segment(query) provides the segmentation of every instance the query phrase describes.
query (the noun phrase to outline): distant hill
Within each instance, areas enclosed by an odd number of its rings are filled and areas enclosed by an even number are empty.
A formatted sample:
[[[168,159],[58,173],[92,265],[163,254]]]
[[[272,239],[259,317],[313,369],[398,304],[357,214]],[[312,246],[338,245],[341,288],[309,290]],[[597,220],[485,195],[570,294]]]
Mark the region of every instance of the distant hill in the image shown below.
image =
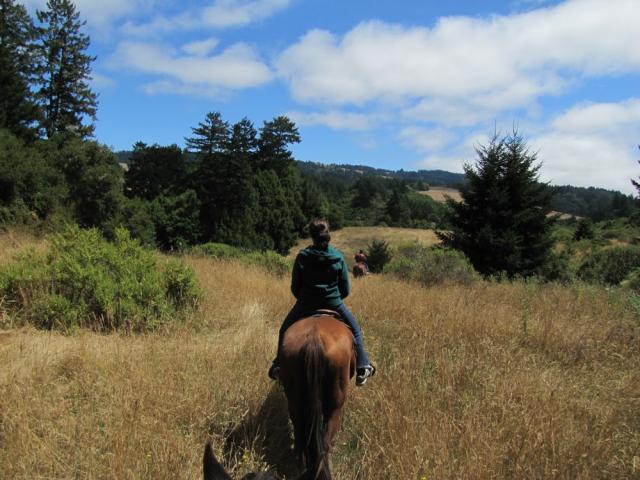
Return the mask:
[[[423,170],[413,171],[381,169],[362,165],[332,164],[324,164],[313,162],[297,161],[298,166],[303,173],[312,174],[318,174],[329,173],[335,175],[342,176],[350,180],[355,180],[365,175],[379,176],[389,178],[404,180],[412,183],[423,182],[430,186],[436,186],[453,187],[461,185],[465,183],[465,174],[455,173],[439,170]]]
[[[453,189],[460,189],[466,182],[465,175],[441,170],[421,170],[413,171],[381,169],[363,165],[333,164],[326,164],[304,161],[297,161],[298,168],[305,175],[322,178],[326,181],[342,183],[348,187],[364,176],[371,176],[402,180],[415,185],[424,184],[424,190],[432,188],[433,192],[429,196],[438,197],[444,190],[433,187],[441,187]],[[637,208],[637,201],[629,195],[625,195],[618,191],[595,187],[577,187],[567,185],[563,186],[551,186],[553,194],[552,203],[552,210],[580,217],[588,217],[596,221],[628,216]],[[119,151],[115,153],[119,162],[124,165],[128,164],[132,151]],[[190,153],[187,161],[194,160],[194,156]]]

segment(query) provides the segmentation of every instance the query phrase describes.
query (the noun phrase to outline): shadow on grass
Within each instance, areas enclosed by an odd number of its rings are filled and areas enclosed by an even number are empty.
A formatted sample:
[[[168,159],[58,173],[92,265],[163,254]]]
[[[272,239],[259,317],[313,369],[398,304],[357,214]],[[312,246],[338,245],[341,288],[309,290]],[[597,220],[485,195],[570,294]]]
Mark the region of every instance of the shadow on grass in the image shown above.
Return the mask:
[[[275,469],[275,473],[280,477],[293,478],[300,473],[299,464],[292,448],[292,439],[289,426],[289,418],[286,399],[283,392],[278,385],[273,385],[259,409],[246,415],[242,422],[226,435],[225,449],[225,457],[231,461],[238,462],[246,451],[251,451],[263,457],[268,464]]]

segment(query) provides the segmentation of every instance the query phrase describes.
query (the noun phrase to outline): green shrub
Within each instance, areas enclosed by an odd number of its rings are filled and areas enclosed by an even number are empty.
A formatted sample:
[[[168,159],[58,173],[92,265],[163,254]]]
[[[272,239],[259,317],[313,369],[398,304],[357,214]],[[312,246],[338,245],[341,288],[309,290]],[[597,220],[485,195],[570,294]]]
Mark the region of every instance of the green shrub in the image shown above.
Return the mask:
[[[226,244],[211,242],[195,246],[189,251],[193,254],[206,256],[218,259],[225,259],[240,258],[243,254],[243,250]]]
[[[468,260],[460,251],[438,248],[428,248],[417,245],[413,248],[403,247],[403,256],[393,260],[388,264],[384,271],[400,278],[418,282],[426,286],[445,283],[468,284],[477,279],[477,274]]]
[[[381,273],[384,269],[385,265],[391,260],[392,256],[388,242],[381,240],[373,240],[372,243],[367,245],[367,252],[366,250],[367,261],[369,268],[372,273]]]
[[[192,254],[208,256],[217,259],[237,259],[246,264],[258,267],[270,273],[280,276],[286,276],[291,272],[293,265],[293,260],[283,256],[273,251],[267,251],[247,250],[225,244],[211,242],[193,247],[190,251]]]
[[[287,258],[275,252],[271,251],[262,252],[254,251],[245,254],[241,259],[250,264],[255,265],[273,274],[280,276],[287,276],[292,270],[293,264],[293,260]]]
[[[41,328],[58,328],[68,330],[82,326],[105,331],[116,329],[138,332],[153,329],[174,318],[187,307],[195,307],[200,294],[193,271],[173,260],[161,268],[152,252],[143,248],[138,241],[131,238],[125,229],[116,229],[114,243],[105,241],[97,229],[83,230],[74,226],[65,228],[63,233],[53,236],[50,251],[44,254],[31,251],[20,256],[0,272],[0,293],[5,299],[5,307],[14,318]]]
[[[640,266],[640,246],[620,246],[599,250],[589,255],[582,263],[577,273],[579,278],[588,282],[616,285],[625,279],[632,271]]]

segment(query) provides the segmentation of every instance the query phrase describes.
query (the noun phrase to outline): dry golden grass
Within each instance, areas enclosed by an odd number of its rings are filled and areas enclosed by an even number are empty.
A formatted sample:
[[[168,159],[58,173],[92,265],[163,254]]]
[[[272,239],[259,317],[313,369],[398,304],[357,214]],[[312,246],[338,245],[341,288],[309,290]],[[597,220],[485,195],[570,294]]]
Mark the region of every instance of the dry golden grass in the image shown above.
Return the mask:
[[[437,202],[445,202],[449,197],[456,202],[462,202],[462,197],[459,190],[453,188],[445,187],[430,187],[428,191],[423,191],[419,193],[430,197]]]
[[[9,231],[0,233],[0,266],[11,260],[16,253],[25,248],[30,247],[41,249],[45,248],[46,242],[42,239],[36,239],[32,234],[14,229]]]
[[[640,477],[640,327],[636,319],[602,291],[519,284],[478,283],[470,287],[421,288],[377,275],[356,282],[349,304],[362,321],[367,347],[380,372],[362,390],[353,387],[332,459],[336,480],[372,479],[545,478],[580,479]],[[269,467],[289,476],[294,471],[283,393],[266,379],[266,369],[275,350],[277,328],[292,302],[287,279],[278,279],[238,263],[189,258],[206,293],[202,309],[186,323],[158,333],[139,336],[101,335],[85,332],[69,337],[26,329],[0,333],[0,479],[61,478],[168,479],[201,477],[200,457],[205,440],[212,439],[217,452],[236,474]]]
[[[343,252],[347,261],[351,264],[356,252],[361,249],[365,250],[368,244],[370,244],[374,239],[387,241],[392,246],[409,242],[416,242],[428,246],[440,242],[433,230],[389,227],[346,227],[342,229],[331,232],[332,240],[332,245]],[[298,244],[290,250],[290,256],[295,257],[300,249],[304,248],[311,243],[309,239],[301,239]]]

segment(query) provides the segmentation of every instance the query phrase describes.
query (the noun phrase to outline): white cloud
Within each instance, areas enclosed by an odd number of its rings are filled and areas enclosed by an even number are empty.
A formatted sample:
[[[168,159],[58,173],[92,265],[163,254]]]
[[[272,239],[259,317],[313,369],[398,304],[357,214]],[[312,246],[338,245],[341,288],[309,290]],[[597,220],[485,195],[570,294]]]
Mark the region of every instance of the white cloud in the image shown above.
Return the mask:
[[[99,29],[104,29],[114,21],[125,17],[134,14],[149,10],[156,4],[158,0],[74,0],[74,4],[82,20],[87,20],[89,26]],[[46,9],[47,0],[25,0],[24,3],[28,8],[42,10]]]
[[[530,130],[520,129],[520,133],[524,134],[531,152],[536,152],[538,161],[542,163],[540,178],[555,185],[594,186],[618,190],[628,194],[636,192],[629,180],[640,176],[640,151],[637,146],[640,141],[640,98],[633,98],[617,103],[593,103],[574,106],[550,119],[546,124],[540,126],[534,135],[526,136]],[[433,151],[419,162],[418,168],[441,169],[457,172],[461,171],[464,162],[472,164],[478,159],[474,149],[481,145],[487,145],[494,127],[487,124],[485,133],[478,131],[469,135],[461,142],[452,147]],[[498,133],[511,132],[511,125],[497,125]],[[417,151],[422,151],[416,139],[412,144]]]
[[[325,126],[334,130],[345,130],[360,131],[372,128],[371,116],[359,113],[335,111],[326,112],[305,112],[295,111],[287,112],[286,115],[294,121],[298,125],[304,127]]]
[[[640,141],[640,98],[634,98],[618,103],[593,103],[576,106],[557,116],[550,122],[548,131],[532,139],[532,145],[539,150],[539,159],[545,163],[541,171],[543,178],[550,180],[555,184],[570,184],[580,186],[602,186],[620,190],[626,193],[635,193],[628,179],[637,177],[640,170],[637,161],[640,157],[637,145]]]
[[[255,87],[269,82],[272,78],[272,74],[268,67],[260,61],[253,49],[246,44],[238,43],[230,46],[217,55],[209,56],[181,54],[177,51],[154,44],[139,42],[122,42],[110,62],[113,68],[128,68],[141,73],[163,76],[164,78],[147,85],[147,92],[203,93],[207,91],[209,96],[215,96],[231,90]]]
[[[421,152],[426,152],[443,149],[455,139],[455,135],[450,131],[441,128],[429,129],[413,126],[402,128],[399,134],[399,138],[404,144],[413,148]]]
[[[570,0],[559,5],[518,14],[480,19],[465,17],[442,17],[433,28],[419,27],[408,28],[376,21],[363,22],[341,37],[324,30],[312,30],[281,54],[276,62],[277,71],[288,83],[295,98],[304,102],[317,102],[338,105],[393,101],[418,102],[418,110],[431,111],[432,107],[453,105],[450,119],[453,124],[460,118],[463,123],[472,123],[495,112],[529,106],[542,95],[556,94],[581,77],[640,71],[640,49],[631,47],[640,44],[640,31],[637,27],[640,7],[637,0]]]
[[[219,40],[215,38],[211,38],[203,40],[191,42],[182,46],[182,51],[187,54],[199,57],[203,57],[211,53],[216,47],[219,43]]]
[[[181,14],[173,16],[158,16],[145,23],[128,22],[122,29],[127,35],[145,36],[176,31],[209,28],[219,29],[242,26],[263,20],[285,8],[290,4],[292,0],[215,0],[205,7],[197,9],[185,10]]]

